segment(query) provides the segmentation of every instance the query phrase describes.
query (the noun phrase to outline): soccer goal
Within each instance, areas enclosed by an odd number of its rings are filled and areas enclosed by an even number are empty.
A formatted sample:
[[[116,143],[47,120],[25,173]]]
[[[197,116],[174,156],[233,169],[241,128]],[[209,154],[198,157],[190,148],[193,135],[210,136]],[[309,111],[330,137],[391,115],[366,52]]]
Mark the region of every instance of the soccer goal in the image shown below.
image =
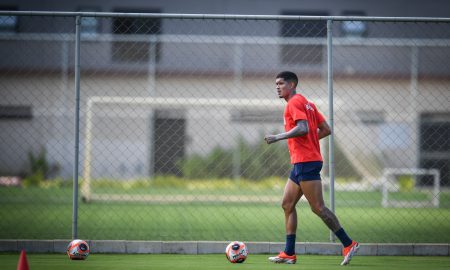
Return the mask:
[[[435,169],[411,168],[387,168],[383,170],[382,179],[382,206],[385,207],[413,208],[430,207],[439,207],[440,183],[440,174],[439,170]],[[418,187],[416,177],[423,175],[429,175],[433,176],[433,187]],[[407,177],[402,180],[405,180],[402,185],[400,177]]]
[[[109,201],[145,201],[154,202],[187,200],[197,201],[230,200],[230,196],[184,196],[183,198],[164,196],[160,194],[113,194],[96,190],[93,186],[93,182],[97,179],[115,179],[116,182],[147,178],[153,176],[152,166],[156,164],[155,159],[154,132],[155,128],[149,119],[161,110],[170,113],[178,113],[185,121],[186,131],[189,144],[186,151],[206,151],[218,144],[224,146],[236,143],[240,135],[246,134],[248,138],[261,139],[259,132],[273,130],[280,127],[282,123],[282,114],[285,103],[275,99],[196,98],[168,97],[127,97],[95,96],[87,98],[85,131],[83,143],[84,153],[83,174],[83,180],[81,188],[81,196],[84,201],[104,200]],[[167,153],[171,151],[170,147],[165,149]]]

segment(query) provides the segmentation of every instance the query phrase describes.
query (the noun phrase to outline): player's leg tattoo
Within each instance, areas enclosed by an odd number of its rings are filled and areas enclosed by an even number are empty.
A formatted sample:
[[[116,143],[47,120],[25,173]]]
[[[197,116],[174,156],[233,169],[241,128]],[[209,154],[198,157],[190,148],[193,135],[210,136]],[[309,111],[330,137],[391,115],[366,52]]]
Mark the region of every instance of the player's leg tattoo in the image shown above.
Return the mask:
[[[323,221],[327,226],[328,228],[334,232],[338,231],[341,227],[339,222],[335,214],[326,207],[324,206],[317,214]]]
[[[311,209],[316,215],[320,217],[330,230],[335,232],[341,228],[340,224],[336,216],[325,206],[322,193],[322,187],[320,181],[306,181],[301,183],[301,187],[310,205]]]

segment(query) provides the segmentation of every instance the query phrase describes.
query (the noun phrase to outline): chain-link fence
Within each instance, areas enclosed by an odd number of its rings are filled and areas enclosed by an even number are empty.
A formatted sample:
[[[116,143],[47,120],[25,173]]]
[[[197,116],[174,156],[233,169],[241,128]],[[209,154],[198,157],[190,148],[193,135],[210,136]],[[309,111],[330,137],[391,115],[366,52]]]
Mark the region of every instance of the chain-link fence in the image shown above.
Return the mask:
[[[119,14],[77,13],[64,15],[3,12],[0,18],[0,175],[0,239],[69,239],[75,234],[86,239],[201,240],[280,241],[284,239],[284,216],[280,204],[284,186],[291,167],[285,141],[266,146],[264,134],[283,131],[284,100],[277,99],[274,76],[280,71],[292,70],[300,77],[298,91],[314,102],[334,127],[332,152],[326,138],[321,145],[325,163],[323,174],[324,195],[350,236],[362,242],[450,242],[450,68],[450,23],[445,20],[408,20],[355,18],[278,16],[197,16],[158,14]],[[329,241],[328,229],[310,210],[306,201],[300,201],[298,241]],[[72,199],[76,176],[79,180],[78,206]]]

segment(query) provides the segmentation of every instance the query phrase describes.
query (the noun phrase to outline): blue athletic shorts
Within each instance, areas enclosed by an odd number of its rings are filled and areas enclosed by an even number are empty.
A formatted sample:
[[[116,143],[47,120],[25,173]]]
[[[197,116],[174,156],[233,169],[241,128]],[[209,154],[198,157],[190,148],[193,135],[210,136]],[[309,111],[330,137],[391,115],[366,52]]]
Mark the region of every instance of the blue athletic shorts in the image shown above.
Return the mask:
[[[301,181],[320,180],[321,180],[320,173],[320,172],[322,168],[323,162],[319,161],[313,161],[311,162],[305,162],[295,163],[291,172],[289,178],[297,184],[299,185]]]

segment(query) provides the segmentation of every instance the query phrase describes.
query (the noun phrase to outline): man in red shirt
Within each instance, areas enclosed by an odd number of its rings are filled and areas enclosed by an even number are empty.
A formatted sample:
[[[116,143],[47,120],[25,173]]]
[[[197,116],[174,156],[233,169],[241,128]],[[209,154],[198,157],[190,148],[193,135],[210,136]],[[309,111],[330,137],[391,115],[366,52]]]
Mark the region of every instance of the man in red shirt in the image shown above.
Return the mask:
[[[296,264],[295,245],[297,222],[296,204],[304,194],[313,212],[320,217],[330,230],[332,230],[342,243],[344,247],[343,252],[344,259],[340,265],[347,265],[359,247],[358,243],[350,239],[340,224],[335,214],[326,207],[323,199],[320,172],[322,168],[322,157],[320,151],[319,140],[331,134],[330,128],[323,116],[312,102],[296,92],[298,78],[295,73],[288,71],[283,71],[276,76],[276,88],[280,98],[284,98],[287,102],[284,114],[284,124],[286,132],[274,135],[266,135],[265,140],[268,144],[287,139],[288,147],[293,168],[285,187],[282,204],[285,215],[286,243],[285,250],[274,257],[269,257],[270,261],[277,263]]]

